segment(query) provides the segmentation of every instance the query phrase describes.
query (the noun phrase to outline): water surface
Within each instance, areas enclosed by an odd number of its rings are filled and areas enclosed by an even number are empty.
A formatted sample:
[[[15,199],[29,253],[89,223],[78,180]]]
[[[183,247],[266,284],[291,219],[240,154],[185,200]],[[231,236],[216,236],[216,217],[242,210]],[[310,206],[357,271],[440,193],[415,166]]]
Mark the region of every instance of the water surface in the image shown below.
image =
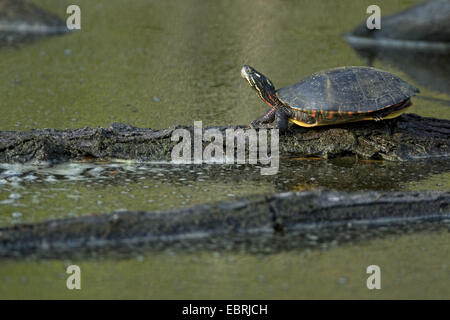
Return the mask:
[[[250,64],[268,76],[277,87],[288,85],[316,71],[344,65],[366,65],[365,61],[343,40],[342,35],[365,19],[369,1],[182,1],[106,0],[90,1],[42,0],[35,3],[64,18],[67,5],[77,3],[82,9],[82,30],[73,33],[0,49],[0,130],[28,130],[32,128],[69,128],[107,126],[117,121],[143,127],[163,128],[178,124],[192,125],[193,121],[202,120],[204,125],[247,124],[267,109],[239,74],[242,64]],[[86,277],[81,292],[71,292],[65,289],[65,266],[71,261],[61,260],[0,261],[0,297],[7,298],[344,298],[450,298],[448,228],[439,229],[377,238],[338,245],[327,250],[302,248],[264,255],[242,252],[146,253],[124,258],[101,257],[77,260]],[[183,166],[160,163],[101,162],[29,165],[0,165],[0,226],[122,210],[163,210],[263,193],[324,188],[346,191],[371,190],[450,190],[449,161],[394,163],[379,161],[363,161],[352,158],[334,160],[282,159],[278,176],[262,177],[258,167],[243,165],[220,166],[216,165]],[[395,73],[422,90],[411,111],[420,115],[450,119],[449,95],[417,82],[403,68],[376,59],[373,66]],[[365,288],[365,268],[370,264],[379,264],[383,269],[383,289],[377,293]],[[418,3],[409,0],[377,1],[384,16]]]

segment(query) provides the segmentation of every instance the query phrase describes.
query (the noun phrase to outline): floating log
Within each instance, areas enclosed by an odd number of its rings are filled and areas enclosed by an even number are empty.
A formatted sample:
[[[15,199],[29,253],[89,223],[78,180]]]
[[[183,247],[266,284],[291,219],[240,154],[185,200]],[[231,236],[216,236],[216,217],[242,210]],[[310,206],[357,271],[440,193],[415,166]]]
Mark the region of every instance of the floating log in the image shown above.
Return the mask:
[[[389,226],[400,229],[396,224],[418,222],[422,224],[428,221],[448,221],[450,214],[450,193],[434,192],[349,193],[317,190],[312,192],[290,192],[271,195],[261,195],[229,202],[222,202],[166,211],[148,212],[122,212],[78,217],[32,224],[20,224],[0,229],[0,257],[22,257],[32,255],[42,257],[58,257],[65,255],[85,254],[105,250],[130,251],[145,246],[146,250],[168,248],[192,248],[200,243],[205,248],[234,248],[251,243],[260,249],[268,248],[272,242],[288,238],[288,245],[304,245],[305,241],[316,242],[325,237],[329,240],[336,240],[344,236],[349,237],[349,232],[338,231],[342,228],[351,229],[357,228],[355,233],[362,237],[367,233],[359,228]]]

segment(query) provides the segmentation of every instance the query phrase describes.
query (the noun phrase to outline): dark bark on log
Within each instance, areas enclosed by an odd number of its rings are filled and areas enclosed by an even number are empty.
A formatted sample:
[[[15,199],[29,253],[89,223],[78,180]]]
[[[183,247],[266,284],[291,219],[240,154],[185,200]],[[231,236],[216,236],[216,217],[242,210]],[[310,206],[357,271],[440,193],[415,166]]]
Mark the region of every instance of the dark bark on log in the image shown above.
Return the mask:
[[[58,257],[82,252],[87,253],[110,249],[132,252],[134,248],[143,246],[147,249],[158,249],[176,246],[184,248],[192,248],[196,243],[209,244],[215,249],[236,247],[251,241],[266,248],[278,239],[294,235],[283,246],[303,246],[305,241],[316,241],[320,238],[336,239],[349,233],[341,228],[356,228],[356,234],[363,237],[366,233],[362,228],[381,226],[389,226],[400,229],[396,224],[415,223],[422,225],[430,221],[447,221],[450,216],[450,193],[433,192],[415,193],[394,192],[390,193],[348,193],[325,191],[295,193],[290,192],[264,196],[256,196],[231,202],[222,202],[162,212],[125,212],[50,221],[36,224],[23,224],[0,229],[0,257],[20,257],[31,255],[42,257]]]
[[[373,121],[315,128],[291,127],[287,135],[280,137],[280,156],[318,156],[326,158],[355,155],[365,159],[382,159],[396,161],[448,157],[450,153],[450,120],[426,118],[411,114],[406,114],[394,119],[377,122]],[[109,128],[85,128],[70,130],[43,129],[24,132],[0,132],[0,162],[14,162],[78,160],[86,157],[128,159],[147,161],[152,160],[170,160],[172,148],[177,142],[171,141],[171,133],[178,128],[184,128],[189,130],[193,139],[193,128],[180,126],[159,130],[146,129],[115,123]],[[215,127],[225,134],[226,128],[248,128],[248,126],[223,126]],[[204,146],[210,143],[204,141]]]

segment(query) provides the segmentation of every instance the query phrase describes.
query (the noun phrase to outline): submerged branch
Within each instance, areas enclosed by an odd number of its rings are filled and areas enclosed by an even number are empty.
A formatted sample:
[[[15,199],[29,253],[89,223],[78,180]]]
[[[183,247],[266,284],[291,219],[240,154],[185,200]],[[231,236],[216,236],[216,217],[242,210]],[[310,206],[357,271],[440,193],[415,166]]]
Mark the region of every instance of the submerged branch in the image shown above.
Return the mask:
[[[191,248],[200,242],[204,247],[231,248],[252,242],[257,244],[268,243],[294,235],[287,243],[290,247],[295,244],[302,246],[304,242],[325,237],[336,240],[342,235],[348,236],[349,229],[356,229],[361,236],[366,234],[360,227],[390,226],[399,229],[398,223],[441,221],[450,217],[450,193],[438,192],[349,193],[326,191],[295,193],[291,192],[262,196],[255,196],[230,202],[223,202],[161,212],[125,212],[88,216],[50,221],[34,224],[22,224],[0,229],[0,257],[20,257],[31,255],[46,257],[56,257],[62,254],[88,253],[106,249],[113,249],[125,251],[141,246],[152,249],[171,247]],[[343,228],[347,231],[329,231]]]

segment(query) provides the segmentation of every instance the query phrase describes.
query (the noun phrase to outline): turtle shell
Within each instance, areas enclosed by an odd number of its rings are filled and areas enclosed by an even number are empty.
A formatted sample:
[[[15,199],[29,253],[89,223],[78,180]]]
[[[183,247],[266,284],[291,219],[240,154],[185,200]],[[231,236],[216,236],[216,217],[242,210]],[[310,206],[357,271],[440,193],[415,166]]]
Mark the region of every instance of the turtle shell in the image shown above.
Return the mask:
[[[394,75],[388,72],[369,67],[342,67],[319,72],[307,77],[292,85],[277,90],[278,97],[282,103],[291,108],[307,111],[329,111],[352,112],[372,112],[393,105],[397,104],[415,95],[419,90],[405,81]]]

